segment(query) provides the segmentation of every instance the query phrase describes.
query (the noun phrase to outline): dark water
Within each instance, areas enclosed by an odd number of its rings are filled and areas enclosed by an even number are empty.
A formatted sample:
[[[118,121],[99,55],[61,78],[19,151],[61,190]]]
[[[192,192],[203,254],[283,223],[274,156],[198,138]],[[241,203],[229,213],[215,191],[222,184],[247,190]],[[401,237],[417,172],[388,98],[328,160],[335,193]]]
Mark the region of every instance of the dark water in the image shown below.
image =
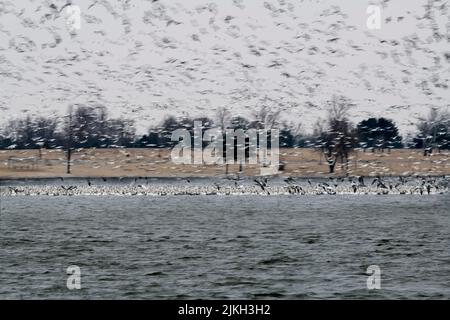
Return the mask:
[[[450,299],[450,200],[448,195],[420,196],[367,196],[256,196],[96,197],[5,197],[1,199],[0,234],[0,298],[90,298],[108,299],[205,298],[277,298],[288,299],[311,298],[431,298]],[[381,269],[381,290],[368,290],[366,269],[369,265],[378,265]],[[81,290],[68,290],[66,268],[77,264],[81,269]]]

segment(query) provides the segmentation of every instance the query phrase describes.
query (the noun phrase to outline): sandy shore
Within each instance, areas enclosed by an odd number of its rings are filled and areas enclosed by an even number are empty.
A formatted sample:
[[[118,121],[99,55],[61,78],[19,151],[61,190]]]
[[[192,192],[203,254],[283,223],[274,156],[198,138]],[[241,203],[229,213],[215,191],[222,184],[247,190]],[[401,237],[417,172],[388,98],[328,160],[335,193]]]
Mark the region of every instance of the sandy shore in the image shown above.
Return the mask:
[[[86,149],[73,152],[71,175],[66,174],[66,164],[65,153],[61,150],[0,150],[0,179],[52,177],[195,177],[211,177],[224,176],[227,168],[223,165],[184,165],[174,164],[170,158],[170,150],[166,149]],[[438,176],[450,174],[450,152],[435,153],[431,156],[423,157],[421,150],[402,149],[382,152],[358,151],[351,154],[348,172],[342,169],[340,164],[336,165],[334,176],[343,176],[347,174],[351,176],[388,176],[411,175]],[[312,149],[280,149],[280,159],[285,165],[283,175],[297,177],[315,177],[328,176],[328,167],[320,152]],[[35,158],[36,164],[33,168],[16,165],[13,161],[7,162],[11,157],[20,158]],[[260,167],[255,165],[245,165],[241,176],[255,176],[260,175]],[[237,174],[239,170],[239,165],[229,165],[228,174]]]

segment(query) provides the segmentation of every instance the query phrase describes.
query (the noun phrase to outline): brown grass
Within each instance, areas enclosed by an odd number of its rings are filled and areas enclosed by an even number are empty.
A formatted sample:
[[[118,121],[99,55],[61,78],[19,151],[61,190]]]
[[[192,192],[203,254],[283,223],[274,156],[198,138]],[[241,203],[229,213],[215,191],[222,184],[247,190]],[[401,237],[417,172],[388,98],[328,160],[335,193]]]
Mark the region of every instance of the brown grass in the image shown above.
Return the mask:
[[[166,149],[86,149],[73,153],[72,175],[66,175],[66,166],[65,155],[62,150],[42,150],[42,156],[35,169],[18,169],[8,168],[8,157],[39,157],[39,150],[6,150],[0,151],[0,178],[15,178],[83,176],[100,177],[125,176],[173,176],[216,176],[225,174],[225,165],[176,165],[170,159],[170,150]],[[450,175],[450,152],[435,153],[431,156],[423,157],[421,150],[400,149],[387,152],[356,151],[351,155],[348,175],[406,175],[410,174],[423,175]],[[320,152],[310,149],[280,149],[280,160],[286,164],[284,174],[294,176],[315,176],[328,175],[328,167]],[[244,169],[243,175],[259,175],[259,166],[247,166]],[[228,173],[238,173],[239,165],[230,165]],[[345,171],[337,163],[335,175],[344,175]]]

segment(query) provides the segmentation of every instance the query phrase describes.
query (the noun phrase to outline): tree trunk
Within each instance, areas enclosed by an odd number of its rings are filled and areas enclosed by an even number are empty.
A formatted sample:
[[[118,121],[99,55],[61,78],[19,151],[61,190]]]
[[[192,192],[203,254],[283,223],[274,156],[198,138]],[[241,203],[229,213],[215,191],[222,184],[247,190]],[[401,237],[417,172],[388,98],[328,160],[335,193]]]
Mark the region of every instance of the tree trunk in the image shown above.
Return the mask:
[[[329,165],[329,172],[330,174],[334,173],[335,163],[331,164],[330,162]]]
[[[71,150],[72,149],[68,148],[67,153],[67,174],[70,174],[71,172],[71,167],[70,169],[71,163]]]
[[[326,155],[325,154],[326,161],[328,162],[329,170],[329,174],[334,173],[335,166],[337,158],[338,157],[334,157],[334,159],[331,151],[327,152],[330,154]]]

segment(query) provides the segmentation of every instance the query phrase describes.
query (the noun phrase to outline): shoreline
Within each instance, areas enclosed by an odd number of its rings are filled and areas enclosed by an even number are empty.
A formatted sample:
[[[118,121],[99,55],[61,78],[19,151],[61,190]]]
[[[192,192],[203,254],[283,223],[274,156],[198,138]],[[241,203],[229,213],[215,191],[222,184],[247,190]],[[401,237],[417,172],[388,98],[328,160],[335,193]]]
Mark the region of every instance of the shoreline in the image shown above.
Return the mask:
[[[0,196],[87,196],[91,195],[134,196],[206,195],[273,195],[362,195],[369,194],[390,195],[401,194],[420,195],[443,194],[449,193],[450,185],[450,177],[446,176],[436,177],[425,176],[391,177],[347,177],[343,178],[327,177],[304,177],[298,178],[282,176],[274,177],[184,177],[149,178],[145,177],[127,178],[82,178],[60,179],[55,178],[3,180],[0,184]]]
[[[269,179],[292,178],[298,180],[307,180],[336,179],[334,180],[357,178],[361,176],[368,179],[373,178],[380,177],[384,179],[407,178],[419,179],[422,178],[450,178],[450,175],[446,174],[422,174],[388,175],[368,174],[370,175],[328,175],[294,176],[282,174],[270,175],[241,175],[232,173],[234,174],[213,176],[205,175],[166,176],[144,176],[140,175],[132,176],[68,176],[64,175],[43,177],[39,176],[33,177],[0,177],[0,183],[6,181],[49,181],[53,180],[58,181],[83,180],[117,180],[119,181],[140,179],[151,180],[178,180],[193,179],[212,180],[216,179],[237,180],[255,179],[256,178],[266,177]]]

